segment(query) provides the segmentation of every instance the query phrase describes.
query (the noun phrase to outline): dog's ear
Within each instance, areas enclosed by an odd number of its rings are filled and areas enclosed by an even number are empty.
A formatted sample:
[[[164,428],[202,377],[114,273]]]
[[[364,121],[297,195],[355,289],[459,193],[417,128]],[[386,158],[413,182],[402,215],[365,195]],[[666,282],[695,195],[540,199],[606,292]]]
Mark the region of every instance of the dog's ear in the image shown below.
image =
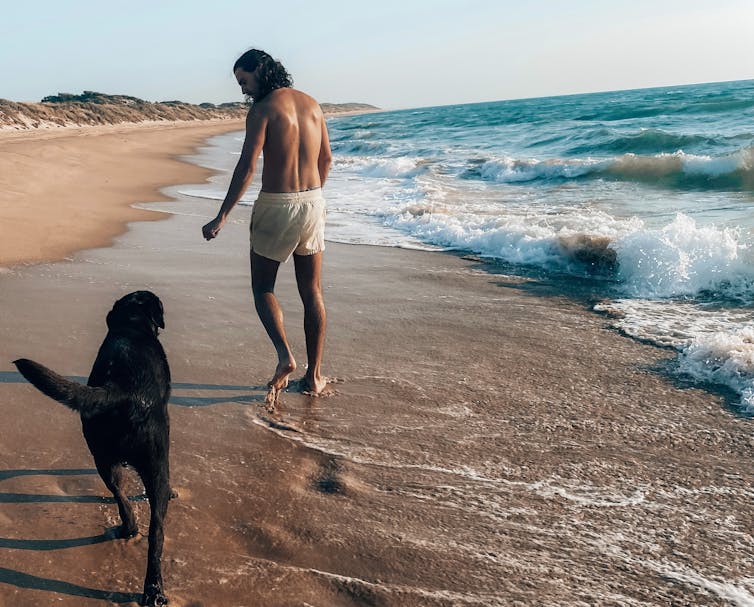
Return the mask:
[[[154,325],[162,329],[165,329],[164,316],[164,309],[161,301],[158,297],[153,295],[148,305],[149,316]]]
[[[129,294],[116,301],[112,309],[108,314],[106,320],[108,328],[112,329],[117,326],[140,320],[148,320],[156,335],[158,328],[165,328],[163,307],[159,298],[149,291],[138,291]]]
[[[134,298],[134,303],[138,304],[142,313],[145,314],[154,327],[163,329],[165,328],[164,317],[164,310],[161,300],[155,294],[150,291],[139,291],[133,294]]]

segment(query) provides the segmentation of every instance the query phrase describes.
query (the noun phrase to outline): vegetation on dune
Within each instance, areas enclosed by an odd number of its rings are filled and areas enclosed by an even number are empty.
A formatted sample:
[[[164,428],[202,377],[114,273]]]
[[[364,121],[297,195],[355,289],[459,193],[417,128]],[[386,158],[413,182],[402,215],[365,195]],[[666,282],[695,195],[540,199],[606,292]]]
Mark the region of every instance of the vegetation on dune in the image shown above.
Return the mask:
[[[0,130],[24,130],[40,128],[56,128],[70,126],[84,126],[137,123],[157,121],[187,121],[229,119],[244,119],[249,105],[242,102],[232,102],[219,104],[203,103],[196,105],[176,100],[151,102],[127,95],[112,95],[90,91],[85,91],[81,94],[60,93],[43,98],[39,103],[14,102],[0,98]],[[354,103],[339,104],[323,103],[322,108],[327,114],[361,111],[373,111],[378,109],[371,105]]]

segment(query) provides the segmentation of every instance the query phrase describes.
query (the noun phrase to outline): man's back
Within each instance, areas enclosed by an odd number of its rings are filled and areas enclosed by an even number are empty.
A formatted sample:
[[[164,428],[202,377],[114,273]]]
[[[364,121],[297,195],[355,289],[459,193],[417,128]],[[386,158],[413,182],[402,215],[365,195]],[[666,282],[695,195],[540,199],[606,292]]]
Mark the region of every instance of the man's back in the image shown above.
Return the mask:
[[[271,92],[253,108],[266,123],[265,141],[263,149],[264,163],[262,175],[262,190],[268,192],[297,192],[318,188],[322,186],[318,162],[323,148],[323,132],[325,128],[324,116],[318,103],[309,95],[290,88],[281,88]]]

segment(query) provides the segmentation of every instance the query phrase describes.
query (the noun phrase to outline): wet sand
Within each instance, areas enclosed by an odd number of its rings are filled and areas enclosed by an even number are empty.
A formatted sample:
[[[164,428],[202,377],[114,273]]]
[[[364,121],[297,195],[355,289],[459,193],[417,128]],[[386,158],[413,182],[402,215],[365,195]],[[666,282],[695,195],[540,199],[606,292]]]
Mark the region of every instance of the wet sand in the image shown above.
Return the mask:
[[[117,525],[117,511],[94,470],[75,414],[41,395],[19,377],[9,361],[24,355],[84,381],[105,331],[104,317],[116,298],[133,289],[151,288],[166,304],[166,328],[161,337],[171,364],[175,388],[171,402],[171,470],[179,498],[170,503],[164,557],[165,584],[172,606],[525,605],[747,605],[754,600],[752,497],[752,423],[728,408],[723,396],[680,383],[668,371],[674,353],[631,341],[608,329],[608,321],[543,282],[498,275],[481,262],[452,255],[328,243],[323,280],[330,319],[324,372],[343,378],[332,398],[313,398],[289,392],[274,417],[264,411],[265,383],[274,369],[273,351],[254,314],[248,286],[247,209],[237,209],[216,242],[204,243],[199,230],[216,206],[180,201],[151,206],[175,213],[165,221],[134,224],[109,247],[79,251],[65,262],[17,266],[0,274],[0,401],[4,413],[0,447],[0,606],[136,604],[144,575],[146,539],[114,540],[107,533]],[[302,312],[289,263],[280,270],[279,287],[291,344],[303,364]],[[142,530],[145,534],[149,509],[136,500]],[[130,494],[143,491],[134,479]]]

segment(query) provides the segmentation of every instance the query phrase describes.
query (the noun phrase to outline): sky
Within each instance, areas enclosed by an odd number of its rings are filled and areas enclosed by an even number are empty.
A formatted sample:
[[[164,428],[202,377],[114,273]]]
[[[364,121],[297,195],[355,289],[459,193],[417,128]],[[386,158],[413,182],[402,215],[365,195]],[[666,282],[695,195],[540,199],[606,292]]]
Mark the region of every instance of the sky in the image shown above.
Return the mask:
[[[239,101],[243,99],[230,69],[239,55],[249,48],[262,48],[282,62],[293,76],[295,86],[325,103],[364,102],[386,109],[395,109],[754,78],[754,2],[750,0],[358,0],[274,0],[266,2],[219,0],[132,0],[128,2],[35,0],[4,9],[0,27],[0,97],[16,101],[38,101],[46,95],[91,91],[135,96],[149,101],[180,100],[193,103]]]

